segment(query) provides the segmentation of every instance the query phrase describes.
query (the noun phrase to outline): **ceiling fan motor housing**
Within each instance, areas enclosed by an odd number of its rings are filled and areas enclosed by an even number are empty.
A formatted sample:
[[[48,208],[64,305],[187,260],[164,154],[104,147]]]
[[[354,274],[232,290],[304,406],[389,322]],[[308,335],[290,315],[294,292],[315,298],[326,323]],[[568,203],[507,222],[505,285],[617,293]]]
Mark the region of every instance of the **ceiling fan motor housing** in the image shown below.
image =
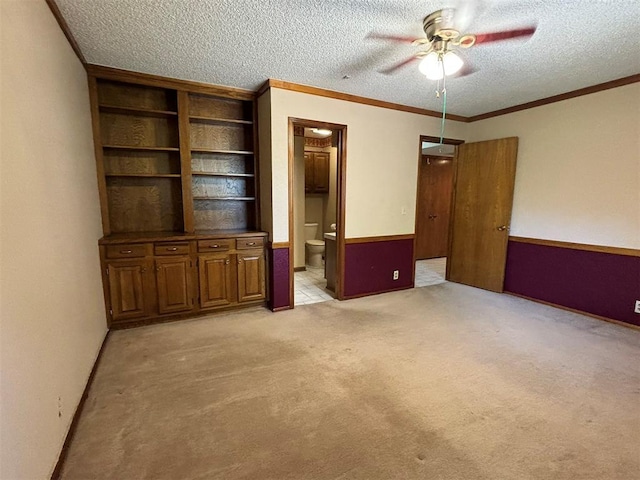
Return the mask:
[[[448,8],[434,12],[424,18],[423,23],[423,29],[429,41],[441,39],[444,40],[452,40],[457,38],[461,34],[454,26],[454,17],[455,9]]]

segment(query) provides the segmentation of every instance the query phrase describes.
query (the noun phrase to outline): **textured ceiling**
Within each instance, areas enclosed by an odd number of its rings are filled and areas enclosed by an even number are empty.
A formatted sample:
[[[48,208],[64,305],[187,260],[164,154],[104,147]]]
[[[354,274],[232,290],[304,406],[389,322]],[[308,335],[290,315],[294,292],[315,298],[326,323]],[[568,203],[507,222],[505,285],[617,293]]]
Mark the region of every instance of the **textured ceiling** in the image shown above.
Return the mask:
[[[401,0],[55,0],[88,62],[101,65],[177,78],[255,90],[269,77],[432,110],[441,110],[440,101],[435,98],[435,84],[420,74],[415,63],[390,77],[376,72],[411,55],[417,47],[391,44],[365,38],[370,31],[421,36],[423,16],[444,7],[459,7],[462,0],[438,1]],[[515,28],[537,22],[538,29],[532,38],[473,47],[462,54],[478,71],[471,75],[447,81],[448,111],[460,115],[471,116],[543,98],[635,74],[640,72],[640,0],[522,1],[506,0],[477,1],[475,17],[467,29],[471,34]]]

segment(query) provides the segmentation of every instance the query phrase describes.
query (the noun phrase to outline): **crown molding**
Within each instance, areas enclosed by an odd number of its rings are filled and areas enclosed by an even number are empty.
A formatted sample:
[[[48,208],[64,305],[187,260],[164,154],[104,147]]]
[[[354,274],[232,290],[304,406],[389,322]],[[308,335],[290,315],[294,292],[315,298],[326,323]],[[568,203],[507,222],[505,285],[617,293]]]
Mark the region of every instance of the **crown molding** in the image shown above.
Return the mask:
[[[62,31],[76,55],[82,64],[86,69],[87,62],[75,38],[71,32],[67,23],[61,13],[55,1],[56,0],[45,0],[48,6],[55,18]]]

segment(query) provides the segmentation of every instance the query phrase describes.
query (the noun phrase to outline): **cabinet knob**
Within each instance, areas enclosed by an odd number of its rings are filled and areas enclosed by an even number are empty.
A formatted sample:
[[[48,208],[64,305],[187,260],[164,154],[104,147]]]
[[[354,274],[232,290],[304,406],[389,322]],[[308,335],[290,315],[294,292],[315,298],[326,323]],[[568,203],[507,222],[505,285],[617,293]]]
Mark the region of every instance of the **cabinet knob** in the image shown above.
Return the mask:
[[[256,242],[248,242],[247,245],[250,246],[255,246],[256,244]]]
[[[230,264],[230,260],[227,259],[225,262],[225,265],[229,265]]]
[[[240,264],[242,263],[242,260],[240,259],[238,259],[237,263]]]
[[[177,251],[177,247],[167,247],[166,250],[169,251]]]
[[[219,245],[218,244],[214,244],[209,246],[212,248],[219,248]]]
[[[132,252],[132,250],[121,250],[120,253],[123,254],[131,254]]]
[[[143,267],[141,270],[142,273],[145,273],[146,271],[146,267]]]
[[[506,225],[503,225],[498,227],[497,228],[498,231],[503,231],[507,230],[507,226]]]

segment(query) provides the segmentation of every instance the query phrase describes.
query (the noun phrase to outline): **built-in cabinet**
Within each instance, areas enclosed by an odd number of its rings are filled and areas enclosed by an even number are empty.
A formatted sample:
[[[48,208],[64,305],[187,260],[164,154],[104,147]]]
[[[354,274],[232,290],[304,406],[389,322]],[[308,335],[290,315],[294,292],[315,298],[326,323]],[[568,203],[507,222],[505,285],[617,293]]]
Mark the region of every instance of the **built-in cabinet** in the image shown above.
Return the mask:
[[[304,151],[305,171],[305,193],[329,193],[330,157],[329,153],[323,152],[314,152]]]
[[[265,234],[256,230],[259,220],[255,146],[254,97],[252,92],[178,81],[91,66],[89,75],[93,128],[104,236],[100,242],[100,248],[109,324],[117,325],[176,316],[189,316],[198,312],[264,303],[266,297]]]

